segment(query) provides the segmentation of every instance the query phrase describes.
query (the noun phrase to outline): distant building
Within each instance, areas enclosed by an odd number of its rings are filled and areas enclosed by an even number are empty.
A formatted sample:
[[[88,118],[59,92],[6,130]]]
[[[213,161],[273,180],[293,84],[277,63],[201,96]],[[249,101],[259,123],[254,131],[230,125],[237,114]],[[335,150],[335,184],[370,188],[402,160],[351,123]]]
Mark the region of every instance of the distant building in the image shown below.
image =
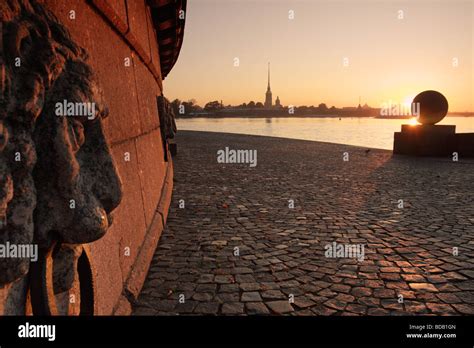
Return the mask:
[[[267,91],[266,91],[264,107],[267,108],[271,108],[273,104],[272,99],[272,94],[270,86],[270,63],[268,63],[268,80]]]
[[[281,103],[279,97],[277,96],[275,103],[275,107],[279,107],[277,108],[281,107]]]
[[[163,95],[163,81],[177,61],[183,41],[187,0],[166,0],[74,1],[73,9],[82,20],[72,20],[69,1],[0,0],[0,158],[0,249],[12,254],[7,257],[0,251],[0,315],[42,316],[67,315],[129,315],[132,311],[132,298],[136,298],[142,288],[169,211],[173,189],[173,160],[168,140],[174,135],[174,116],[171,106]],[[74,117],[51,117],[47,114],[58,97],[78,106],[84,106],[83,112],[95,111],[97,118],[84,125],[85,131],[76,129],[81,115],[74,112]],[[36,158],[35,166],[15,164],[14,156],[5,156],[8,150],[22,147],[26,138],[28,145],[19,152],[27,161]],[[63,197],[80,198],[79,210],[65,209],[51,213],[48,207],[62,207]],[[50,167],[55,159],[41,154],[49,154],[51,148],[62,161],[60,166]],[[28,126],[19,123],[16,110],[28,110],[20,118],[28,121]],[[21,69],[17,69],[10,59],[21,54]],[[107,216],[113,211],[115,220],[111,228]],[[64,129],[82,135],[80,141]],[[36,239],[44,242],[38,254]],[[132,156],[133,160],[123,159],[122,153]],[[107,115],[107,109],[111,113],[104,123],[101,119]],[[51,231],[45,226],[55,226],[59,230]],[[143,156],[148,162],[134,160]],[[97,45],[100,40],[111,45]],[[70,174],[67,180],[62,180],[66,172]],[[68,207],[73,208],[72,202],[67,198]],[[141,174],[135,178],[128,173],[137,173]],[[146,128],[140,126],[146,119]],[[89,176],[91,170],[98,176]],[[94,190],[96,183],[101,189]]]

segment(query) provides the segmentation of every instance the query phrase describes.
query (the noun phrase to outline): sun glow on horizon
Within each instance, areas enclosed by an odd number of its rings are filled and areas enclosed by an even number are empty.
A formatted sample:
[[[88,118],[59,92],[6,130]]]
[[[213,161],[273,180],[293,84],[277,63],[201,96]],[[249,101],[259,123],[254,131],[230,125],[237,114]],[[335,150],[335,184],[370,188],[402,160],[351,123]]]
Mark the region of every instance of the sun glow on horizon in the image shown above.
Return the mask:
[[[411,110],[412,106],[412,103],[415,97],[414,95],[410,95],[412,96],[408,96],[403,99],[402,105],[406,108]]]
[[[417,117],[413,117],[408,120],[408,124],[412,126],[416,126],[420,124],[418,122],[416,118]]]
[[[472,30],[472,1],[454,1],[416,0],[402,3],[409,16],[402,20],[397,18],[400,5],[395,1],[306,0],[296,1],[287,0],[271,1],[245,0],[226,1],[214,0],[189,1],[186,20],[186,32],[179,58],[166,83],[168,99],[197,100],[202,107],[209,101],[222,100],[225,105],[240,105],[244,103],[265,101],[268,62],[271,61],[271,88],[274,100],[278,95],[282,105],[309,106],[324,103],[329,107],[357,107],[360,96],[361,102],[377,109],[390,101],[407,110],[415,95],[425,90],[439,90],[447,97],[452,111],[474,111],[473,51]],[[290,20],[287,13],[290,8],[296,12],[295,18]],[[452,56],[462,62],[453,67]],[[437,27],[432,23],[445,23]],[[281,43],[290,43],[288,47]]]

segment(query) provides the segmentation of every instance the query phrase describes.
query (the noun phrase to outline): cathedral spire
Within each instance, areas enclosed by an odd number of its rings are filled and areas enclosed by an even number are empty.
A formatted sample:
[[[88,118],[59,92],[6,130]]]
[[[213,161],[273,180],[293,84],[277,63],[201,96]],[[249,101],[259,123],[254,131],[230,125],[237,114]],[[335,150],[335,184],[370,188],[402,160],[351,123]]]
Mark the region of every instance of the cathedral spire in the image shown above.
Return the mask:
[[[267,108],[271,108],[273,103],[272,98],[272,94],[270,84],[270,61],[268,64],[268,81],[267,90],[265,96],[265,101],[264,106]]]
[[[268,83],[267,90],[270,91],[271,91],[270,84],[270,62],[268,62]]]

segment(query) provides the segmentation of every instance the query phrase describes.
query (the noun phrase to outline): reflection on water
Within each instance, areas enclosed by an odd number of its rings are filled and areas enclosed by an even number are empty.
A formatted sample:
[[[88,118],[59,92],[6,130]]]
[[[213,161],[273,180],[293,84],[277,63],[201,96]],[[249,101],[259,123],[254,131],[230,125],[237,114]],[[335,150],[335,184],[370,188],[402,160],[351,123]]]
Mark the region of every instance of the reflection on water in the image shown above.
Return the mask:
[[[410,120],[380,119],[363,117],[358,118],[240,118],[221,118],[213,119],[207,118],[177,119],[178,130],[190,130],[233,133],[270,136],[328,142],[391,150],[393,146],[393,133],[400,130],[402,124],[406,124]],[[457,133],[467,133],[474,132],[474,117],[456,117],[452,116],[444,119],[440,124],[447,124],[456,125]]]

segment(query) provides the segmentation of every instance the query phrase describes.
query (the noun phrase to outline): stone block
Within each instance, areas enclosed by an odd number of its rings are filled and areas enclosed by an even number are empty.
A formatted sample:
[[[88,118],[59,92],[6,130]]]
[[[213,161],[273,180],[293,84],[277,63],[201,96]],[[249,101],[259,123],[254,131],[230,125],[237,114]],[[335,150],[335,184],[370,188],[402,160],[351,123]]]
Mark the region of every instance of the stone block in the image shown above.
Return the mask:
[[[129,30],[126,36],[130,41],[134,43],[141,47],[134,47],[141,53],[143,52],[145,63],[151,62],[149,35],[148,37],[148,23],[146,7],[147,7],[145,0],[126,0],[128,17],[129,26]]]
[[[402,133],[406,134],[423,135],[433,135],[433,136],[441,134],[446,135],[451,134],[455,134],[456,125],[418,125],[414,126],[404,124],[406,125],[402,125]]]
[[[118,31],[124,34],[128,31],[128,26],[127,11],[126,7],[125,0],[91,0],[91,2],[114,26]]]
[[[161,216],[157,211],[150,225],[134,263],[132,270],[130,273],[125,285],[125,291],[135,299],[137,299],[145,280],[149,270],[150,264],[162,232],[164,228]]]
[[[158,129],[150,133],[143,135],[136,140],[137,151],[138,155],[138,161],[140,182],[140,186],[135,186],[136,188],[141,187],[144,204],[147,226],[149,226],[156,210],[161,196],[161,192],[164,181],[166,170],[160,132]]]
[[[73,0],[67,2],[54,0],[46,3],[48,8],[52,11],[69,30],[73,39],[88,52],[90,58],[88,62],[95,71],[97,81],[103,92],[105,101],[109,109],[109,116],[104,123],[105,133],[110,142],[115,143],[138,135],[142,133],[139,112],[138,101],[133,63],[133,54],[131,49],[114,29],[90,6],[84,6],[83,1]],[[72,8],[76,11],[76,20],[69,19],[69,12]],[[125,58],[130,58],[130,66],[125,65]],[[108,52],[115,52],[109,55]]]
[[[110,246],[114,245],[116,255],[120,255],[118,262],[120,266],[123,282],[127,278],[131,268],[134,263],[144,239],[146,231],[146,224],[142,194],[140,190],[141,184],[139,174],[139,161],[136,149],[135,140],[131,140],[113,147],[112,151],[118,171],[123,183],[123,196],[122,201],[118,208],[113,212],[114,222],[108,233],[113,233],[118,235],[118,240],[108,245]],[[124,156],[130,154],[128,162]],[[126,250],[127,246],[130,252],[128,257]]]
[[[113,315],[122,316],[127,316],[131,314],[132,310],[130,302],[127,299],[127,298],[122,295],[119,299],[117,304],[114,310]]]
[[[164,184],[163,186],[161,198],[158,207],[158,212],[162,215],[165,225],[167,220],[167,219],[173,192],[173,183],[174,171],[173,162],[168,162],[168,166]]]
[[[148,69],[140,59],[136,58],[134,61],[135,77],[136,75],[138,97],[139,111],[137,114],[140,118],[142,132],[144,133],[149,132],[159,127],[159,118],[157,100],[157,96],[161,94],[160,89],[154,77]]]
[[[159,53],[159,49],[156,32],[154,28],[149,6],[147,9],[148,31],[150,46],[151,64],[154,68],[159,74],[161,80],[161,73]]]
[[[455,135],[455,148],[461,158],[464,157],[474,157],[474,133],[460,133]]]
[[[452,152],[452,147],[450,138],[455,134],[455,126],[422,125],[414,126],[406,125],[402,125],[402,132],[396,132],[394,136],[394,154],[399,154],[419,156],[449,156]]]

